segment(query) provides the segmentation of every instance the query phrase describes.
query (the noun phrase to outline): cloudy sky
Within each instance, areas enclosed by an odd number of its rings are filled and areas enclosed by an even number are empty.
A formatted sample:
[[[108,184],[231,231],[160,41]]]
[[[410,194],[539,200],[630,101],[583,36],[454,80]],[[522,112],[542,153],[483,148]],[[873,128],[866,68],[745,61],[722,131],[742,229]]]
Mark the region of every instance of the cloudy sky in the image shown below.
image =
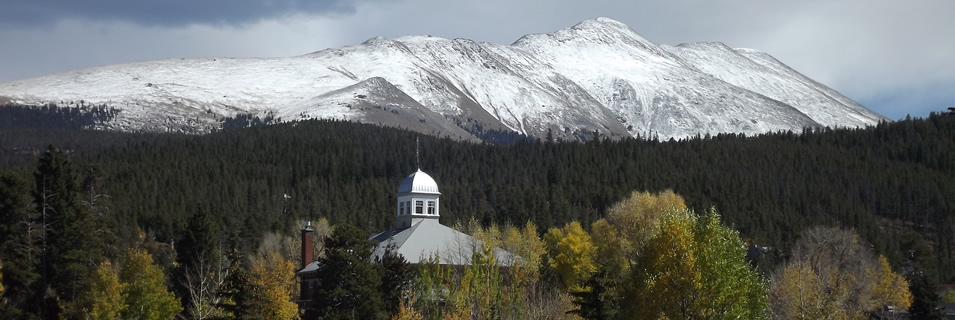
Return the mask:
[[[95,66],[178,57],[267,57],[299,55],[327,48],[359,43],[374,36],[396,37],[413,33],[507,44],[528,33],[547,33],[571,26],[583,20],[603,16],[619,20],[653,42],[673,45],[685,42],[720,41],[732,47],[746,47],[768,52],[793,68],[894,120],[908,115],[921,116],[955,105],[955,0],[902,1],[898,0],[805,0],[801,1],[685,0],[612,1],[602,0],[241,0],[54,0],[40,1],[0,0],[0,82]]]

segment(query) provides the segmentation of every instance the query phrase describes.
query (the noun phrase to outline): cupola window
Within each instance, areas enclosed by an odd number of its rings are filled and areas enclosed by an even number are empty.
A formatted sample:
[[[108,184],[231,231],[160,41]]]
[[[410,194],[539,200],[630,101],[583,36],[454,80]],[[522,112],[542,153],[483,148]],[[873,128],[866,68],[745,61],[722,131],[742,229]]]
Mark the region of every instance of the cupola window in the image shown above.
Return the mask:
[[[400,202],[399,205],[399,215],[405,215],[405,204],[404,202]]]
[[[415,203],[415,213],[418,214],[422,214],[424,213],[423,210],[424,201],[422,200],[416,200]]]
[[[436,211],[436,205],[435,201],[431,200],[432,201],[428,201],[428,214],[431,215],[435,215]]]

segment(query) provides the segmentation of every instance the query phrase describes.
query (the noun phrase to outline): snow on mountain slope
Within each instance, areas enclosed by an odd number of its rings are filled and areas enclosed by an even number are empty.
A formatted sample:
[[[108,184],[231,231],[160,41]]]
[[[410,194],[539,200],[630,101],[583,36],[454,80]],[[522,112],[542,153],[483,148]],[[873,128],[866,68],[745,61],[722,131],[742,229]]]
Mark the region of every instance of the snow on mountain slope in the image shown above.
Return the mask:
[[[752,134],[782,129],[796,129],[818,125],[810,118],[787,105],[734,86],[684,65],[679,58],[644,39],[621,23],[608,19],[587,20],[573,27],[550,34],[525,36],[513,45],[519,48],[531,51],[590,92],[593,97],[618,115],[618,120],[626,125],[633,135],[657,135],[666,138],[708,133],[737,132]]]
[[[427,36],[407,36],[394,39],[374,38],[357,45],[328,49],[297,57],[260,59],[173,59],[85,69],[0,84],[0,98],[27,104],[54,103],[67,106],[79,103],[105,104],[123,110],[113,121],[102,125],[106,129],[204,132],[216,126],[219,118],[243,113],[274,114],[287,121],[309,118],[335,118],[402,127],[421,132],[474,140],[479,132],[503,130],[541,137],[550,132],[557,138],[585,138],[596,132],[611,137],[630,136],[683,137],[706,133],[733,132],[751,134],[821,125],[862,126],[884,119],[840,94],[802,75],[762,52],[731,49],[720,44],[659,46],[643,38],[621,22],[599,17],[553,33],[526,35],[509,46]]]
[[[858,127],[868,125],[883,118],[879,115],[867,110],[836,92],[811,80],[780,63],[769,55],[750,49],[732,49],[721,43],[695,43],[691,44],[681,44],[675,47],[663,46],[669,51],[680,57],[701,71],[734,85],[766,96],[773,99],[789,104],[812,118],[821,125],[835,127]]]
[[[800,73],[779,61],[767,53],[751,49],[740,48],[735,50],[751,60],[775,71],[781,74],[785,74],[815,89],[834,100],[843,105],[847,111],[842,115],[857,120],[857,124],[844,124],[840,126],[862,126],[862,124],[874,124],[880,121],[888,121],[889,119],[868,109],[836,91]]]

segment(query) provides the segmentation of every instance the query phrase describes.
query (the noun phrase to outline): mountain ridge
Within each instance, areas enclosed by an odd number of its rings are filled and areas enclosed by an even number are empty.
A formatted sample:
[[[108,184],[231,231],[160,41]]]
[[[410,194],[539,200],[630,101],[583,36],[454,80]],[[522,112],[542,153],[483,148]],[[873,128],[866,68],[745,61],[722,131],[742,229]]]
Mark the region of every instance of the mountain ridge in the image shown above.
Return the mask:
[[[654,44],[621,22],[607,18],[588,19],[571,27],[544,34],[526,34],[509,45],[427,36],[405,36],[392,39],[374,37],[358,44],[282,58],[181,58],[97,67],[14,81],[0,83],[0,96],[16,103],[74,105],[78,99],[123,110],[109,123],[102,123],[101,129],[126,130],[208,132],[216,127],[218,118],[244,114],[277,114],[284,122],[307,118],[336,118],[401,127],[425,133],[472,141],[478,130],[510,131],[541,138],[548,134],[560,139],[589,139],[594,133],[609,137],[638,137],[679,138],[700,134],[728,132],[749,134],[821,126],[867,126],[887,119],[781,63],[769,54],[750,49],[733,49],[720,43],[701,43],[672,46]]]

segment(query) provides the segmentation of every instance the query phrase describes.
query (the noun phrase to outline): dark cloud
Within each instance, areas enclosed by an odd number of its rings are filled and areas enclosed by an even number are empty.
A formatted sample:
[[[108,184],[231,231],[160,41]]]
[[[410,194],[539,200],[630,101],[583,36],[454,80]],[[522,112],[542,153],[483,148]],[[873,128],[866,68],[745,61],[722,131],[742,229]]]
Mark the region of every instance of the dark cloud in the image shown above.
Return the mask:
[[[178,26],[194,24],[223,25],[240,26],[266,19],[297,14],[326,14],[347,13],[354,12],[355,0],[172,0],[103,0],[87,1],[65,0],[39,1],[0,0],[0,25],[19,27],[52,24],[64,19],[75,19],[97,21],[119,21],[148,26]]]

